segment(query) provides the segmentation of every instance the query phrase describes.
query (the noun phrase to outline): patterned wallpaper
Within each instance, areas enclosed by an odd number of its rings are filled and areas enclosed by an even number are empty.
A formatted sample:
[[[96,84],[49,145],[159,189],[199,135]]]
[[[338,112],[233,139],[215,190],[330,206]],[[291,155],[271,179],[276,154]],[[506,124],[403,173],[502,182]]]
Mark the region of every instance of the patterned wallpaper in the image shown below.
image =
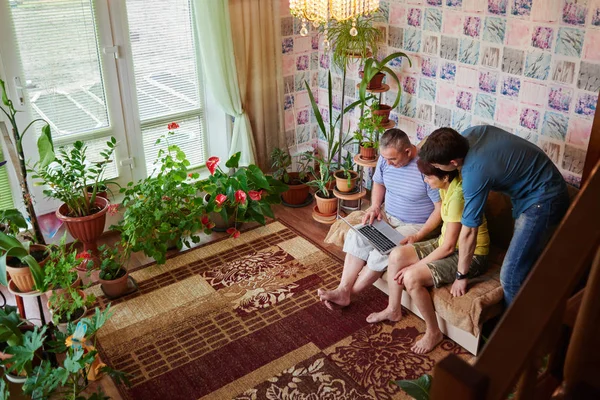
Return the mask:
[[[378,24],[386,39],[381,48],[380,57],[396,51],[404,51],[412,58],[412,67],[404,60],[394,60],[390,66],[399,73],[403,90],[400,104],[390,115],[415,143],[440,126],[451,126],[459,131],[476,124],[491,124],[499,126],[536,144],[543,149],[559,168],[569,183],[579,185],[600,88],[600,1],[594,0],[381,0],[382,23]],[[327,75],[330,65],[329,55],[323,51],[320,39],[313,30],[307,38],[299,35],[300,23],[289,15],[289,1],[282,0],[282,41],[283,73],[286,90],[284,108],[288,146],[295,146],[314,142],[317,130],[303,82],[307,80],[322,99],[326,99]],[[349,68],[346,86],[346,105],[356,98],[359,65],[353,64]],[[334,115],[338,114],[341,107],[341,72],[332,69],[334,93]],[[347,121],[349,129],[354,129],[358,115],[357,109]],[[390,91],[383,97],[391,100],[396,93]],[[393,91],[398,89],[388,81]]]

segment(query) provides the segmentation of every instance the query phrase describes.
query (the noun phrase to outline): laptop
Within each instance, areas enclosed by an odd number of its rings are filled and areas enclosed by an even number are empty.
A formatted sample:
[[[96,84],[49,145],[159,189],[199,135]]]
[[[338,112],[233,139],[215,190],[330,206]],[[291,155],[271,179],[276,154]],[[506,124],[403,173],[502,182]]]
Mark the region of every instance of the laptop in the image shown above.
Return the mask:
[[[405,237],[393,228],[393,227],[383,220],[376,220],[371,224],[363,224],[353,225],[340,215],[340,218],[354,230],[358,234],[366,240],[383,255],[389,254],[399,243]]]

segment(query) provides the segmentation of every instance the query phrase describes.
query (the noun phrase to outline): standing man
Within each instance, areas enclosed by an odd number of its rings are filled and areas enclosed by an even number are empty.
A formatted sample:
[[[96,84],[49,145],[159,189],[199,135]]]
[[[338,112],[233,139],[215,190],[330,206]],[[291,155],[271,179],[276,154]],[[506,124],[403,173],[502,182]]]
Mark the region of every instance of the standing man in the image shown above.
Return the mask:
[[[383,134],[379,142],[380,155],[373,178],[371,205],[364,215],[362,223],[371,223],[376,219],[380,220],[385,216],[388,222],[406,238],[400,244],[417,242],[423,240],[438,227],[441,221],[440,211],[441,203],[438,191],[430,188],[424,181],[422,175],[417,166],[417,150],[404,132],[398,129],[390,129]],[[341,280],[338,288],[331,290],[318,289],[318,295],[327,307],[346,306],[351,302],[351,296],[356,295],[376,281],[387,268],[388,256],[380,254],[371,244],[350,230],[347,234],[343,249],[346,254]],[[385,199],[385,211],[381,208]]]
[[[557,168],[539,147],[519,137],[494,126],[474,126],[464,131],[462,136],[452,128],[439,128],[431,134],[419,152],[419,157],[444,171],[461,170],[465,203],[461,221],[462,225],[459,240],[459,259],[457,276],[451,290],[452,296],[460,296],[466,293],[467,283],[465,276],[469,271],[475,250],[478,228],[483,222],[485,204],[490,190],[504,192],[510,196],[513,206],[513,216],[516,220],[513,236],[501,269],[501,280],[506,306],[511,304],[531,269],[569,207],[569,198],[566,183]]]

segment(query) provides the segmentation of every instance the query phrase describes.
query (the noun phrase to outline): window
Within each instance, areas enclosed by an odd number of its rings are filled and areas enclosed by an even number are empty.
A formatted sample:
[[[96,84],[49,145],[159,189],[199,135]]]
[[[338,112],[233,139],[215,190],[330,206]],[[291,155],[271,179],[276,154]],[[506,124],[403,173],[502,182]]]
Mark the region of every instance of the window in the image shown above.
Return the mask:
[[[119,143],[107,176],[122,184],[151,174],[158,149],[155,145],[156,139],[167,131],[167,124],[176,120],[180,127],[171,141],[184,149],[194,168],[204,165],[208,149],[206,113],[197,42],[195,38],[190,0],[164,0],[158,1],[130,0],[115,2],[104,0],[25,0],[18,2],[0,0],[0,69],[4,64],[5,70],[0,72],[7,82],[9,94],[19,109],[28,111],[20,114],[19,126],[25,126],[34,118],[42,118],[49,122],[56,145],[69,145],[78,140],[84,140],[88,146],[88,156],[91,160],[110,136],[116,137]],[[41,213],[54,211],[58,204],[43,200],[40,188],[35,188],[36,208]],[[33,135],[25,144],[26,156],[31,164],[36,160],[37,152]],[[5,188],[0,174],[0,195],[4,198]]]

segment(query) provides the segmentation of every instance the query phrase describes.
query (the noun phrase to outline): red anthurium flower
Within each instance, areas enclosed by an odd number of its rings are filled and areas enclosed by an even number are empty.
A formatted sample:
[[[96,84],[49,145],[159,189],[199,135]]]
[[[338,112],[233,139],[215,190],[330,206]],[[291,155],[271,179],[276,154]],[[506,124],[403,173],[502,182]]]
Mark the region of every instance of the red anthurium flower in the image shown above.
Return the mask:
[[[232,238],[237,239],[240,235],[240,231],[233,227],[228,229],[226,231]]]
[[[214,173],[220,161],[219,157],[213,156],[207,160],[206,165],[212,175],[214,175]]]
[[[262,191],[254,191],[252,190],[248,192],[249,197],[253,200],[256,201],[261,201]]]
[[[78,254],[77,253],[76,259],[87,260],[91,259],[91,253],[90,255],[89,251],[85,251],[87,252],[82,252]]]
[[[204,215],[201,219],[201,223],[204,225],[208,225],[210,222],[210,221],[208,217],[209,216]]]
[[[235,192],[235,201],[240,204],[245,204],[247,197],[246,193],[242,190],[240,189]]]
[[[173,130],[179,128],[179,125],[175,122],[171,122],[173,123],[168,124],[168,128],[169,130]]]
[[[227,196],[223,194],[218,194],[215,198],[215,203],[220,206],[227,200]]]

